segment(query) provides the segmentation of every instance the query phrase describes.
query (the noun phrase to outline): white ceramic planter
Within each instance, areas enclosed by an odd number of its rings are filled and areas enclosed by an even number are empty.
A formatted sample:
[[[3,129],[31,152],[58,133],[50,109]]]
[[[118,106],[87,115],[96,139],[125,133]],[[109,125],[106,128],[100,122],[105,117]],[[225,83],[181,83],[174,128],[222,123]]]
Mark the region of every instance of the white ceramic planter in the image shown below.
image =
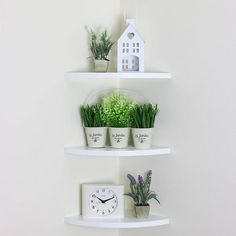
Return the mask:
[[[133,141],[135,148],[140,149],[146,149],[151,147],[152,137],[153,128],[132,128],[132,133]]]
[[[94,60],[95,73],[96,72],[107,72],[109,63],[109,61],[103,60]]]
[[[109,133],[111,146],[114,148],[127,148],[128,146],[129,136],[130,132],[130,128],[117,128],[109,127]]]
[[[107,127],[85,127],[85,131],[87,140],[88,147],[96,148],[105,147],[106,143],[107,129]]]
[[[140,219],[144,219],[149,217],[150,210],[150,206],[149,204],[145,206],[139,206],[135,205],[135,210],[136,218]]]

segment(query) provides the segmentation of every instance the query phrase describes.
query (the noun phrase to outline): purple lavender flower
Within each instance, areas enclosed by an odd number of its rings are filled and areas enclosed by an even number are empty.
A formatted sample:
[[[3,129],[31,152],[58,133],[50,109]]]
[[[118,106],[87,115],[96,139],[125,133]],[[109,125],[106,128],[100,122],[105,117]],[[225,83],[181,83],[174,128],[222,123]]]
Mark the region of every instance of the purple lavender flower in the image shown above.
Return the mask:
[[[150,178],[152,174],[152,170],[149,170],[147,173],[147,178]]]
[[[135,205],[147,205],[147,204],[150,199],[155,199],[159,204],[159,201],[155,192],[150,190],[151,178],[152,174],[152,170],[148,170],[146,176],[145,174],[146,179],[144,179],[144,177],[140,175],[138,175],[138,179],[136,181],[135,179],[132,175],[128,174],[127,175],[127,176],[130,181],[130,191],[129,193],[125,193],[125,195],[131,197],[135,203]]]
[[[143,185],[144,183],[143,177],[140,175],[138,175],[138,180],[140,185]]]
[[[130,181],[133,186],[136,182],[135,178],[130,174],[127,175],[127,176]]]

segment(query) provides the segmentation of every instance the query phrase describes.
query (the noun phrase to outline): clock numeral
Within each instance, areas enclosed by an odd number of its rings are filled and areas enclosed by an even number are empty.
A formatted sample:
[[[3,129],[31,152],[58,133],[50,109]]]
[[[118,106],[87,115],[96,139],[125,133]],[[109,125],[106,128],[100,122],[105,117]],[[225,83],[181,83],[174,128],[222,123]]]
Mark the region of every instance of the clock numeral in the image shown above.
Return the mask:
[[[96,193],[99,193],[99,190],[96,190]]]
[[[93,204],[92,208],[95,209],[95,206]]]
[[[91,204],[92,203],[95,201],[91,200]]]
[[[97,214],[99,211],[99,209],[97,209]]]
[[[94,198],[96,198],[96,195],[94,194],[91,196]]]
[[[118,202],[116,201],[118,200],[114,200],[114,203]]]
[[[114,209],[115,207],[113,204],[112,208]]]
[[[105,192],[105,189],[103,187],[102,192]]]
[[[103,210],[102,214],[104,215],[105,213]]]
[[[112,211],[108,210],[109,213],[112,213],[110,212]]]

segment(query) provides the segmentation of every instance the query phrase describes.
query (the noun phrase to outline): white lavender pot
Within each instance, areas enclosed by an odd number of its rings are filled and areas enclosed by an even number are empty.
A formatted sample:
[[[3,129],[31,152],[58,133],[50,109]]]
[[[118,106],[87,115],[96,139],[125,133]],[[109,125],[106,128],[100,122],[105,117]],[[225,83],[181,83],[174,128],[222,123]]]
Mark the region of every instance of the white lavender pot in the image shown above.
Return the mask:
[[[136,218],[140,219],[144,219],[149,217],[150,209],[150,205],[148,204],[143,206],[142,204],[141,206],[135,205],[135,210]]]
[[[85,131],[87,140],[88,147],[97,148],[105,147],[106,143],[107,129],[107,127],[85,127]]]
[[[129,137],[130,133],[130,128],[119,128],[109,127],[109,133],[111,146],[114,148],[127,148],[128,146]]]
[[[133,141],[135,148],[140,149],[146,149],[151,147],[152,137],[153,128],[132,128],[132,133]]]

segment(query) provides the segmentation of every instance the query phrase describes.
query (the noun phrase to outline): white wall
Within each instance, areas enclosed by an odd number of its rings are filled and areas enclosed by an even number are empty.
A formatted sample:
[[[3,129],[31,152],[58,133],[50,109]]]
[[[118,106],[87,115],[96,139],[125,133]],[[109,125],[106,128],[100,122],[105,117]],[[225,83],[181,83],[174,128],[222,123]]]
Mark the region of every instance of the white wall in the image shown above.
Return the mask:
[[[78,112],[78,105],[83,103],[90,90],[116,86],[114,83],[101,84],[97,83],[90,84],[87,80],[81,84],[64,81],[64,72],[74,70],[87,70],[89,51],[87,40],[87,34],[84,27],[86,24],[91,27],[106,26],[112,34],[117,35],[116,25],[119,20],[120,4],[118,0],[84,1],[52,1],[44,0],[36,1],[24,0],[20,1],[12,0],[1,1],[1,26],[1,42],[5,50],[4,61],[6,65],[3,76],[1,76],[1,115],[1,160],[0,182],[2,186],[0,196],[0,235],[13,236],[23,236],[32,235],[36,236],[89,235],[118,235],[118,230],[105,230],[82,228],[65,225],[63,221],[64,215],[79,212],[79,183],[89,181],[106,181],[117,182],[117,160],[107,160],[106,165],[96,158],[78,160],[64,156],[64,145],[84,143]]]
[[[91,90],[117,86],[113,82],[100,84],[65,82],[63,76],[64,71],[77,70],[86,70],[89,66],[87,58],[89,53],[84,25],[93,26],[105,25],[117,37],[120,27],[120,14],[126,6],[127,1],[121,0],[121,10],[119,0],[81,1],[60,1],[0,0],[1,65],[5,65],[1,70],[0,102],[2,110],[0,118],[1,130],[1,159],[0,182],[2,187],[0,197],[0,234],[8,236],[32,235],[36,236],[85,235],[118,235],[118,230],[106,230],[75,227],[64,225],[63,220],[64,215],[78,211],[79,203],[78,184],[82,182],[98,180],[116,182],[118,174],[117,166],[120,165],[120,180],[126,180],[126,172],[141,173],[150,168],[154,171],[153,187],[159,194],[162,206],[152,205],[152,211],[170,215],[171,225],[156,228],[119,231],[120,236],[138,235],[183,236],[187,235],[232,236],[236,234],[235,219],[236,176],[235,171],[234,141],[236,137],[235,114],[235,74],[234,67],[236,51],[235,13],[236,3],[232,0],[212,1],[208,0],[190,1],[185,0],[175,1],[145,1],[137,0],[136,17],[138,29],[145,39],[146,43],[145,61],[147,70],[165,70],[173,72],[174,78],[171,82],[159,83],[152,82],[126,83],[121,86],[136,89],[160,104],[161,112],[158,119],[155,143],[172,145],[173,153],[169,158],[155,159],[125,160],[120,161],[106,160],[107,172],[104,172],[104,163],[96,159],[70,159],[63,154],[63,145],[76,144],[83,144],[82,130],[77,112],[78,105],[82,103]]]
[[[194,236],[205,235],[209,236],[236,235],[235,221],[236,217],[236,175],[235,168],[236,164],[235,153],[236,127],[235,123],[236,113],[236,74],[235,70],[236,52],[236,31],[235,27],[236,17],[236,2],[231,0],[221,1],[211,1],[207,0],[193,1],[186,0],[174,1],[157,1],[153,0],[145,1],[137,0],[137,25],[146,42],[145,67],[150,70],[156,69],[169,70],[175,75],[172,81],[158,84],[149,82],[124,84],[123,86],[132,88],[145,94],[151,99],[159,103],[161,111],[157,122],[156,143],[161,144],[170,144],[173,154],[167,159],[141,159],[133,164],[132,160],[123,160],[120,165],[122,170],[121,179],[125,179],[126,172],[141,173],[150,168],[154,171],[153,189],[158,191],[161,203],[160,207],[152,201],[152,210],[156,212],[165,213],[170,216],[172,223],[168,226],[140,230],[122,230],[119,235],[124,236],[134,235],[185,236]]]

